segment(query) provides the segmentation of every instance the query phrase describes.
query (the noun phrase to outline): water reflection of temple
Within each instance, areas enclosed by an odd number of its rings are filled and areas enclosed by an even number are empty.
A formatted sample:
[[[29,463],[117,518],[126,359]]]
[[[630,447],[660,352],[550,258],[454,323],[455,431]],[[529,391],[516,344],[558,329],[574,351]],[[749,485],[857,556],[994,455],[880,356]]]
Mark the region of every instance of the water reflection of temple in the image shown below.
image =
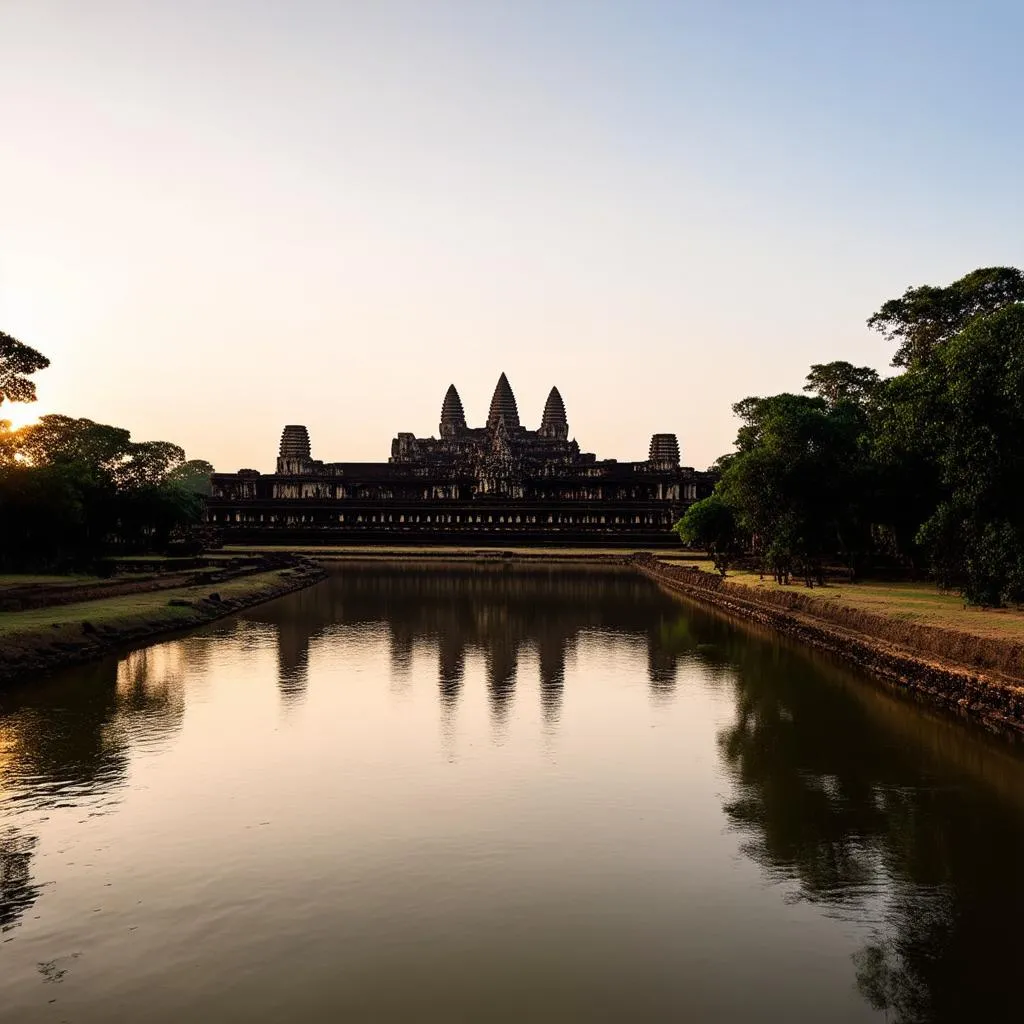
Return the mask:
[[[458,640],[442,636],[438,641],[438,681],[442,704],[448,707],[455,706],[462,688],[465,670],[465,648]]]
[[[310,646],[308,634],[293,622],[281,622],[276,632],[277,645],[278,686],[283,701],[287,704],[294,704],[301,700],[305,693],[308,679]]]
[[[692,649],[688,635],[679,633],[679,606],[644,580],[625,570],[507,564],[405,563],[348,563],[317,587],[248,613],[247,620],[272,626],[277,632],[279,687],[286,702],[298,700],[307,685],[310,650],[341,630],[372,631],[387,637],[393,679],[407,676],[416,647],[431,647],[436,651],[439,692],[443,707],[452,708],[462,692],[467,656],[475,652],[483,657],[488,698],[495,720],[504,718],[514,696],[521,658],[534,656],[538,663],[543,714],[551,720],[558,719],[567,658],[576,650],[581,636],[611,631],[633,635],[646,644],[649,679],[653,695],[672,693],[680,657]]]

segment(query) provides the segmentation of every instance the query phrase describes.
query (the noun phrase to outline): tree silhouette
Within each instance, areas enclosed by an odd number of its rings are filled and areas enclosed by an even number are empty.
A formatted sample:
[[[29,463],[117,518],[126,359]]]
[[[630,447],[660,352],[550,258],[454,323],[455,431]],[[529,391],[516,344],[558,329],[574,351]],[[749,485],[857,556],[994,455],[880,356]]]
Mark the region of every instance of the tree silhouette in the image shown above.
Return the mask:
[[[36,401],[36,386],[27,376],[49,366],[49,359],[36,350],[0,330],[0,406],[5,400],[20,403]]]

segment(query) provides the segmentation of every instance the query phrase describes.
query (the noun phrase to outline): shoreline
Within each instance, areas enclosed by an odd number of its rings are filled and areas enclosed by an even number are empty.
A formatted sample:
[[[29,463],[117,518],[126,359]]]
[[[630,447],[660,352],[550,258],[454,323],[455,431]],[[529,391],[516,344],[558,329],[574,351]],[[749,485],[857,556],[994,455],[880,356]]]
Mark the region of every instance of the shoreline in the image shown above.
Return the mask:
[[[306,588],[327,578],[327,569],[307,559],[293,558],[286,564],[254,571],[247,570],[211,581],[168,588],[164,586],[115,598],[102,598],[76,603],[57,604],[30,611],[35,623],[23,629],[0,630],[0,687],[14,685],[53,671],[86,663],[127,648],[191,631],[213,621]],[[123,610],[118,602],[130,597],[139,607]]]
[[[495,563],[509,562],[552,563],[567,562],[606,565],[623,565],[630,556],[648,553],[649,549],[637,547],[632,549],[565,547],[474,546],[438,546],[426,547],[374,545],[358,546],[352,545],[345,547],[320,547],[297,546],[289,549],[289,553],[321,563],[335,563],[377,561],[426,562],[468,562]],[[249,548],[237,547],[226,549],[232,553],[249,552],[265,555],[271,554],[275,549],[261,545]],[[675,553],[680,560],[692,561],[699,557],[681,550]]]
[[[766,626],[815,650],[824,651],[871,674],[893,688],[976,721],[994,730],[1024,735],[1024,645],[1010,641],[988,640],[952,630],[907,623],[841,605],[831,605],[796,591],[762,593],[695,568],[668,565],[649,555],[633,555],[623,561],[674,595],[716,609],[736,619]]]
[[[726,579],[686,564],[687,559],[667,561],[650,552],[618,553],[564,549],[559,552],[469,548],[428,554],[421,552],[399,554],[392,550],[311,553],[306,551],[281,553],[269,564],[178,586],[157,583],[146,591],[35,609],[26,628],[0,629],[0,687],[170,636],[183,634],[223,617],[312,586],[328,577],[331,565],[362,562],[440,563],[445,561],[492,566],[552,564],[599,568],[621,567],[642,574],[677,597],[717,610],[740,622],[764,627],[863,670],[893,689],[1005,733],[1024,735],[1024,644],[1010,640],[982,637],[961,631],[908,622],[815,597],[798,589],[766,591]]]

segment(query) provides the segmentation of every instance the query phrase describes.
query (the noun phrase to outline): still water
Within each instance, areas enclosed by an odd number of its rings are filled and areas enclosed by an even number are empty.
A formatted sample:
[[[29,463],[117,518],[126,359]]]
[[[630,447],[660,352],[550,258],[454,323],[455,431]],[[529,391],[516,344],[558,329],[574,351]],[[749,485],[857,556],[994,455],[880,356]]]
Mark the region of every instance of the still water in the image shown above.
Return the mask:
[[[501,566],[345,566],[322,584],[182,638],[0,694],[0,1020],[21,1022],[338,1021],[689,1021],[702,1022],[1017,1021],[1024,1016],[1017,981],[1024,964],[1024,761],[1014,747],[901,699],[832,662],[675,601],[646,580],[623,571]]]

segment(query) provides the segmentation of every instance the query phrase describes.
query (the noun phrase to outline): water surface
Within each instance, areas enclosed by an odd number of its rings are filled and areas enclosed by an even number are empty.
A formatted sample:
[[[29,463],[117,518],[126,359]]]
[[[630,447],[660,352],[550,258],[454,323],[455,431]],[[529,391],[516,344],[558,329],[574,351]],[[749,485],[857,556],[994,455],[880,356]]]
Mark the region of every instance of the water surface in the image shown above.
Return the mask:
[[[1024,948],[1019,925],[1024,904],[1024,763],[1014,747],[900,698],[830,661],[675,601],[646,580],[623,571],[485,565],[345,566],[320,585],[193,634],[0,694],[0,1019],[23,1022],[180,1021],[1010,1021],[1020,1019],[1016,980]]]

